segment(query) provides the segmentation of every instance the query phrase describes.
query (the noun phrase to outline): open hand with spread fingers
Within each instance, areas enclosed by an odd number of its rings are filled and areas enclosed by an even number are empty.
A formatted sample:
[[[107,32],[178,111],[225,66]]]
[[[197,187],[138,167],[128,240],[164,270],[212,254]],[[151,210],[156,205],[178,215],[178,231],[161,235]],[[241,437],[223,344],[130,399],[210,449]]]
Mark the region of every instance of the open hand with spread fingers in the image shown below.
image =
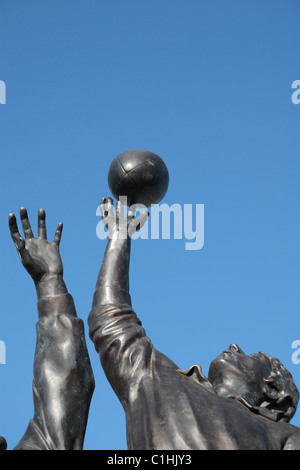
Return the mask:
[[[59,250],[59,246],[61,239],[63,224],[59,222],[54,237],[53,242],[48,242],[47,238],[46,221],[46,215],[44,209],[38,210],[38,237],[34,238],[26,208],[22,207],[20,210],[20,217],[24,234],[24,238],[20,235],[15,215],[12,213],[9,214],[9,226],[11,235],[22,263],[34,281],[37,291],[39,297],[59,294],[67,292],[66,286],[63,281],[63,266]]]
[[[134,205],[130,206],[126,215],[124,215],[124,207],[121,201],[117,200],[115,211],[113,204],[113,199],[109,197],[107,198],[102,198],[100,205],[100,212],[102,217],[102,221],[105,226],[109,232],[109,238],[112,238],[117,235],[122,239],[126,239],[128,235],[131,238],[133,234],[138,231],[143,227],[146,222],[150,212],[143,210],[137,218],[135,215],[137,207],[138,206]]]

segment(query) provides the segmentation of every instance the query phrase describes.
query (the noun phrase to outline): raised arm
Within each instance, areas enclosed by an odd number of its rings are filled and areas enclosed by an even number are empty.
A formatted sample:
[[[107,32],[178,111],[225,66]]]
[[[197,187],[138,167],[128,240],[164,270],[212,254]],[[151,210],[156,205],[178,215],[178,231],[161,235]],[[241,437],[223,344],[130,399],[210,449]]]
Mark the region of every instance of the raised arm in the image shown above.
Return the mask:
[[[129,291],[129,274],[131,239],[132,234],[144,224],[148,216],[148,212],[142,212],[138,218],[134,218],[134,213],[130,211],[124,217],[122,204],[118,201],[114,212],[112,198],[102,199],[100,206],[103,222],[108,229],[108,238],[107,245],[97,281],[91,311],[88,319],[90,331],[90,336],[100,357],[103,368],[109,381],[122,403],[127,400],[130,386],[137,383],[140,374],[146,371],[151,359],[152,345],[143,328],[140,321],[132,309]]]
[[[111,293],[113,296],[113,301],[118,301],[118,295],[122,291],[127,297],[129,294],[129,270],[130,260],[131,236],[134,231],[134,214],[129,212],[126,218],[124,216],[124,208],[118,200],[115,213],[114,211],[112,198],[102,199],[100,206],[102,220],[108,231],[108,241],[105,253],[99,273],[96,285],[96,289],[111,288],[115,288]],[[132,228],[130,233],[130,226]]]
[[[88,416],[90,403],[94,388],[94,379],[86,346],[83,321],[77,317],[73,298],[68,292],[63,277],[63,266],[60,255],[59,248],[63,225],[59,223],[52,243],[47,241],[45,217],[45,211],[41,208],[38,213],[38,237],[34,238],[28,217],[26,208],[20,208],[20,216],[25,238],[21,238],[14,213],[9,215],[9,224],[11,235],[22,263],[33,279],[37,291],[39,321],[37,325],[37,337],[34,364],[33,395],[34,399],[34,415],[23,437],[14,449],[19,450],[29,449],[38,450],[73,450],[82,448]]]

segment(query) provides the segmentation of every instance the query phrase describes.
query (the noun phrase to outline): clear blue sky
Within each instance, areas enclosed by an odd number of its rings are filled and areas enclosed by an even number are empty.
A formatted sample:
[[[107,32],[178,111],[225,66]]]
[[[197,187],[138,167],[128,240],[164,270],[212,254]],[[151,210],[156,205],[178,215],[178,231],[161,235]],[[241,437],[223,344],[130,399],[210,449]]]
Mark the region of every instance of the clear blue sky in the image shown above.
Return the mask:
[[[86,325],[96,280],[106,244],[96,237],[96,210],[101,197],[109,195],[107,173],[111,161],[119,152],[131,148],[146,148],[163,157],[169,169],[170,185],[164,203],[205,204],[205,244],[201,251],[185,251],[185,240],[136,240],[132,245],[131,286],[133,305],[154,345],[184,369],[199,362],[207,374],[210,362],[234,341],[247,353],[262,351],[279,358],[291,372],[300,389],[300,366],[292,363],[292,341],[300,339],[299,318],[299,242],[300,148],[299,139],[300,107],[291,103],[291,82],[299,79],[300,5],[298,0],[186,0],[78,0],[26,1],[16,0],[0,4],[0,79],[6,82],[8,103],[0,106],[1,201],[0,212],[1,260],[0,339],[6,343],[7,363],[0,366],[0,435],[7,437],[9,449],[19,441],[33,413],[31,385],[37,314],[35,289],[32,281],[20,262],[10,237],[7,222],[8,213],[27,206],[32,226],[36,230],[37,211],[42,206],[47,212],[48,237],[53,237],[57,222],[64,221],[64,230],[61,246],[66,284],[75,301],[78,314]],[[98,357],[87,333],[87,341],[96,381],[85,442],[85,449],[126,449],[124,412],[102,371]],[[299,410],[292,422],[300,427]]]

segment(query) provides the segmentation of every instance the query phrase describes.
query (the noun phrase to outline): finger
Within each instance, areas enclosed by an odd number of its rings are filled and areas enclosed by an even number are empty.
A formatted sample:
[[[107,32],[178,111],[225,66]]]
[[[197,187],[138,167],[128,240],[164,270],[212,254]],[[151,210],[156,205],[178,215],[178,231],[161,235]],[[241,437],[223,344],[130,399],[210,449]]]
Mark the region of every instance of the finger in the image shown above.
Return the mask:
[[[46,218],[46,214],[44,209],[39,209],[38,214],[38,237],[46,240],[47,236],[46,224],[45,222]]]
[[[134,204],[130,206],[128,210],[128,216],[129,218],[133,218],[134,217],[136,212],[137,206],[138,205]]]
[[[28,217],[27,211],[25,207],[22,207],[20,210],[20,216],[24,233],[25,237],[25,239],[28,239],[33,238],[33,234],[30,223]]]
[[[116,203],[116,219],[119,220],[121,218],[123,218],[124,212],[123,205],[121,201],[119,200],[117,200]]]
[[[60,222],[57,227],[54,238],[53,243],[58,246],[59,246],[61,239],[63,227],[63,223],[61,222]]]
[[[143,211],[142,211],[140,215],[136,218],[136,224],[137,230],[140,230],[144,225],[148,218],[149,214],[149,212],[145,210]]]
[[[107,214],[106,215],[110,216],[114,216],[113,199],[110,197],[107,198],[106,210]]]
[[[102,198],[100,204],[100,212],[103,219],[105,216],[106,202],[106,198]]]
[[[9,226],[11,235],[12,235],[16,234],[20,236],[15,215],[12,213],[10,213],[8,217],[9,222]]]
[[[19,232],[15,215],[12,213],[10,213],[9,216],[9,225],[11,236],[13,240],[18,251],[22,250],[25,246],[25,242],[23,238],[21,236]]]

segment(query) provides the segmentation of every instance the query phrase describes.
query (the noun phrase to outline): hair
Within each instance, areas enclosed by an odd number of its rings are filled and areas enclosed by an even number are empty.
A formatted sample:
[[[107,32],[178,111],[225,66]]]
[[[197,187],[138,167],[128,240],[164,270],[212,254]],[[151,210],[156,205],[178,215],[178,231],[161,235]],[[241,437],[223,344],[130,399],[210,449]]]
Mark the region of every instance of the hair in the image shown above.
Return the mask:
[[[299,399],[299,392],[291,374],[282,364],[279,360],[261,352],[250,356],[256,355],[263,359],[267,358],[269,360],[271,367],[271,371],[268,377],[264,378],[264,386],[263,390],[265,401],[261,403],[260,407],[271,411],[273,415],[275,414],[277,421],[289,422],[295,414]]]

